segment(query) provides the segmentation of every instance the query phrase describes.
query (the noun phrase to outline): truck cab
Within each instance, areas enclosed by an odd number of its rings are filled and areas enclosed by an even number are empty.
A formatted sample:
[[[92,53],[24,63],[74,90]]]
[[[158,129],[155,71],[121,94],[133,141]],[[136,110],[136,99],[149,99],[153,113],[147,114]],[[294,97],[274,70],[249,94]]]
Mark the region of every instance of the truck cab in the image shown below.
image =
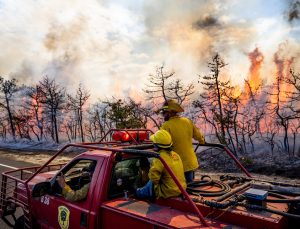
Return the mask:
[[[84,153],[75,158],[60,170],[52,177],[48,178],[51,188],[51,192],[47,191],[45,195],[32,197],[32,214],[34,218],[33,224],[41,225],[41,228],[102,228],[104,219],[101,217],[104,210],[100,207],[107,201],[118,199],[128,199],[134,195],[135,188],[139,186],[139,162],[143,156],[122,155],[122,153],[115,154],[110,152],[98,150],[92,150]],[[66,182],[74,191],[79,190],[86,182],[90,182],[89,189],[86,197],[78,201],[71,201],[64,198],[61,193],[61,189],[57,183],[56,176],[60,176],[61,174],[65,174]],[[91,166],[95,166],[91,175],[90,181],[82,182],[82,170]],[[33,187],[34,192],[40,192],[34,186]],[[42,188],[41,185],[38,189]]]

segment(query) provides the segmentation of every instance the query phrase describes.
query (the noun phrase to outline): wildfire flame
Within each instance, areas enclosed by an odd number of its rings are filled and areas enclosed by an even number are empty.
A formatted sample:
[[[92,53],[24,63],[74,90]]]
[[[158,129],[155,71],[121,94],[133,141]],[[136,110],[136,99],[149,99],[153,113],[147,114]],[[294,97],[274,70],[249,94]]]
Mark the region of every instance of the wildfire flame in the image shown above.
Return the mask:
[[[251,65],[249,71],[248,81],[253,92],[256,92],[260,87],[262,83],[262,79],[260,71],[264,60],[264,56],[263,55],[259,50],[258,48],[255,48],[254,51],[249,53],[248,56],[251,62]],[[245,87],[245,91],[249,94],[249,88],[247,87]]]

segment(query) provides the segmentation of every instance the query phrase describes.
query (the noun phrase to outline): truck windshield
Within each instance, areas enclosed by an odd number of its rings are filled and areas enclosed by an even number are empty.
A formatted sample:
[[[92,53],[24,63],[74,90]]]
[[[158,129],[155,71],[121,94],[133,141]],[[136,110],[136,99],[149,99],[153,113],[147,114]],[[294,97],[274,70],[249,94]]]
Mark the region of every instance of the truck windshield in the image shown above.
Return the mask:
[[[151,158],[141,157],[126,159],[115,164],[111,178],[109,190],[109,198],[119,197],[125,195],[125,192],[133,193],[136,188],[144,186],[148,182],[149,178],[148,177],[148,173],[150,168],[150,164]]]

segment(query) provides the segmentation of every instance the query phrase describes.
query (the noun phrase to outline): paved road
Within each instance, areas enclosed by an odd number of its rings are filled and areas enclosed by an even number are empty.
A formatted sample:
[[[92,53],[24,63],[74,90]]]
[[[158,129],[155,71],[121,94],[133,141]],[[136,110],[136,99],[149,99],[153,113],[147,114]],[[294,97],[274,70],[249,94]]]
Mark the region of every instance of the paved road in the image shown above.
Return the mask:
[[[24,162],[16,161],[2,157],[0,153],[0,174],[2,174],[2,172],[10,170],[16,168],[26,167],[33,166],[33,164]],[[8,227],[0,218],[0,228],[3,229],[10,229],[12,228]],[[1,181],[2,175],[0,178],[0,183]]]

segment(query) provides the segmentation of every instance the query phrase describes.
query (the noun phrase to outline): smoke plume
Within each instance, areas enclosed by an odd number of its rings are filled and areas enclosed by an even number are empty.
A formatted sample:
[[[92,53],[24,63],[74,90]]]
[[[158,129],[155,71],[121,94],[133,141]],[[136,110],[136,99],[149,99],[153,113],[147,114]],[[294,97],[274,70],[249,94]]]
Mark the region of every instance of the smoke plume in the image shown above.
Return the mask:
[[[275,14],[272,10],[274,6],[273,2],[259,0],[251,1],[210,0],[206,1],[189,0],[185,1],[177,0],[138,0],[119,1],[95,0],[64,0],[41,1],[31,0],[17,0],[13,1],[1,1],[0,6],[0,29],[1,33],[0,40],[1,51],[0,56],[0,75],[6,77],[16,77],[20,83],[33,84],[39,81],[45,75],[56,80],[70,89],[76,88],[80,82],[89,90],[94,98],[110,95],[136,95],[135,91],[140,91],[145,85],[149,74],[155,72],[155,67],[164,63],[167,69],[176,72],[176,77],[188,82],[195,81],[198,75],[208,72],[207,63],[218,51],[228,64],[227,71],[231,73],[232,80],[243,83],[243,79],[249,77],[249,67],[253,64],[249,59],[248,54],[257,48],[264,57],[264,63],[260,72],[260,78],[271,76],[270,71],[274,64],[273,58],[279,44],[286,43],[280,56],[288,56],[287,60],[294,59],[291,67],[299,67],[299,29],[296,23],[299,18],[299,0],[286,2],[282,0]],[[255,16],[252,12],[258,12]]]

